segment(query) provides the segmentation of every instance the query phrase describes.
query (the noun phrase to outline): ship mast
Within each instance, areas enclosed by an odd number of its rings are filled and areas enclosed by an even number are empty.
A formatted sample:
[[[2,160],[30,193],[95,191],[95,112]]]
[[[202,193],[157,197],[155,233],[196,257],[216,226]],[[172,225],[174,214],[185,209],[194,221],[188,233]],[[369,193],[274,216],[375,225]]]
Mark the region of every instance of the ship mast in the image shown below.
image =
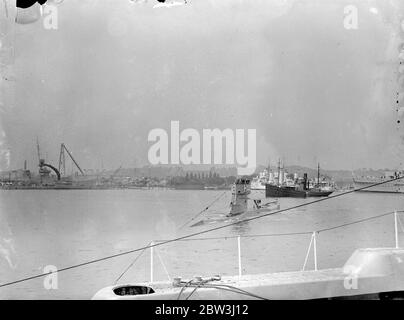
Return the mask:
[[[41,161],[40,150],[39,141],[38,136],[36,140],[37,144],[37,149],[38,161],[38,165],[40,169],[39,170],[39,174],[40,184],[42,184],[42,175],[41,173],[42,165],[44,161],[43,162]]]
[[[317,185],[320,186],[320,165],[318,162],[318,178]]]
[[[38,137],[37,138],[37,152],[38,158],[38,162],[39,164],[41,160],[40,153],[40,149]]]
[[[267,173],[266,182],[268,183],[269,182],[270,172],[271,168],[270,170],[271,167],[270,164],[270,158],[268,161]]]

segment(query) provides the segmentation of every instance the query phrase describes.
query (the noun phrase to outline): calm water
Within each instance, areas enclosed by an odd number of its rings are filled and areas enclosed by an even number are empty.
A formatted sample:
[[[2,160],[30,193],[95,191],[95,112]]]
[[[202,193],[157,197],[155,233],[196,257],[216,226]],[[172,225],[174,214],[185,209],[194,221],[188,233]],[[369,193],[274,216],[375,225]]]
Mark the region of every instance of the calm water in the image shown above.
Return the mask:
[[[223,191],[126,190],[1,190],[0,195],[0,284],[43,273],[44,266],[51,265],[61,268],[143,246],[153,239],[167,239],[215,226],[211,225],[197,228],[178,228],[186,221],[201,210]],[[316,230],[399,209],[404,209],[404,195],[392,195],[357,193],[235,226],[198,237],[224,236],[279,233]],[[215,274],[229,275],[237,274],[237,239],[224,239],[220,240],[178,242],[157,248],[155,252],[155,280],[164,280],[168,277],[159,259],[163,261],[169,275],[187,277],[197,275],[209,276]],[[128,255],[58,273],[58,290],[45,290],[42,278],[0,288],[0,298],[49,299],[88,299],[104,286],[111,285],[139,253]],[[394,227],[392,215],[382,218],[318,234],[318,268],[340,267],[356,247],[394,246]],[[241,243],[243,273],[252,273],[299,270],[302,266],[311,235],[294,236],[243,238]],[[150,278],[150,252],[145,252],[119,282],[146,281]],[[211,208],[211,212],[223,212],[229,201],[229,193]],[[281,209],[313,199],[280,199]],[[313,268],[312,256],[307,267]],[[264,193],[256,192],[256,197],[262,197]],[[404,236],[400,230],[401,239],[404,243]]]

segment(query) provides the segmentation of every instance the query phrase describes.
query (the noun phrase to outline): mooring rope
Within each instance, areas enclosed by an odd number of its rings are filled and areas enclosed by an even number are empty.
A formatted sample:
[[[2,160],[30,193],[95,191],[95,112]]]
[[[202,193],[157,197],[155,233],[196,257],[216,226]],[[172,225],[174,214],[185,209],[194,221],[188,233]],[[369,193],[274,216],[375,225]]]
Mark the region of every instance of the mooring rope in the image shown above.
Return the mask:
[[[202,210],[195,215],[189,220],[184,223],[184,224],[179,227],[179,229],[181,229],[185,226],[191,222],[199,216],[206,211],[215,203],[224,195],[227,193],[227,190],[226,190],[217,197],[208,205]]]
[[[141,252],[140,252],[138,256],[136,256],[136,257],[120,275],[115,281],[114,284],[116,284],[129,269],[133,266],[146,250],[148,248],[143,249]],[[153,242],[149,242],[149,244],[147,245],[149,245]]]

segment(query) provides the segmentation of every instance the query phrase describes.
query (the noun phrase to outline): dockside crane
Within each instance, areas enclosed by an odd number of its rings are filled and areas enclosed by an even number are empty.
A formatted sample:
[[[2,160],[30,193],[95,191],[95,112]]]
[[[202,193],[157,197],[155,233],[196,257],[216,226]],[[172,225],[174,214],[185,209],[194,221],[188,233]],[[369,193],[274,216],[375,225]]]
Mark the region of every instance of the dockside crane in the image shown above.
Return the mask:
[[[122,165],[112,173],[109,179],[111,182],[113,179],[118,173],[122,168]]]
[[[37,142],[36,140],[37,144],[37,150],[38,160],[38,164],[42,163],[41,162],[40,149],[38,136],[37,138]]]
[[[61,176],[59,170],[50,164],[46,163],[45,164],[45,159],[42,159],[40,155],[40,151],[39,140],[37,136],[37,152],[38,156],[39,164],[38,163],[39,169],[40,181],[42,184],[42,175],[48,173],[46,168],[43,167],[47,167],[51,169],[55,172],[56,175],[58,180],[62,179],[61,178]]]
[[[64,143],[61,144],[59,159],[59,170],[64,176],[66,172],[65,164],[66,160],[65,155],[65,151],[71,159],[82,175],[85,175],[83,171],[68,149]]]

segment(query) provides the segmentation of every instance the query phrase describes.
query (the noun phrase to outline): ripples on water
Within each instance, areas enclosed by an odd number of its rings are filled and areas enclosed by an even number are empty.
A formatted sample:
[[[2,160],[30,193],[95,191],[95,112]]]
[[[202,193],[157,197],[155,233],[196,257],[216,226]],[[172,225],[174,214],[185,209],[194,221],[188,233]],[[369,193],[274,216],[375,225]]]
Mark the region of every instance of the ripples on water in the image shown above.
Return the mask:
[[[217,224],[196,228],[178,228],[186,221],[205,207],[223,191],[129,190],[1,190],[0,195],[0,282],[4,283],[40,273],[46,265],[54,265],[59,269],[64,267],[143,246],[152,240],[167,239],[212,227]],[[390,211],[404,209],[404,195],[354,193],[280,214],[237,225],[198,237],[230,236],[255,234],[282,233],[318,230]],[[171,278],[175,276],[189,277],[195,275],[210,276],[216,274],[229,275],[238,274],[237,249],[237,238],[215,240],[180,241],[155,248],[155,280],[166,280],[167,276],[160,260],[164,263]],[[128,255],[58,273],[58,290],[45,290],[42,278],[0,288],[0,298],[38,299],[87,299],[104,286],[111,285],[139,253]],[[357,247],[394,246],[394,227],[392,215],[382,218],[322,233],[318,237],[318,268],[340,267]],[[241,239],[243,273],[258,273],[301,270],[310,239],[310,235],[245,238]],[[122,277],[121,282],[150,280],[150,254],[146,251],[131,269]],[[212,212],[223,213],[230,199],[230,191],[228,196],[224,197],[211,208]],[[286,199],[280,199],[281,209],[314,199]],[[313,268],[311,256],[307,268]],[[255,192],[254,196],[263,197],[263,193]]]

